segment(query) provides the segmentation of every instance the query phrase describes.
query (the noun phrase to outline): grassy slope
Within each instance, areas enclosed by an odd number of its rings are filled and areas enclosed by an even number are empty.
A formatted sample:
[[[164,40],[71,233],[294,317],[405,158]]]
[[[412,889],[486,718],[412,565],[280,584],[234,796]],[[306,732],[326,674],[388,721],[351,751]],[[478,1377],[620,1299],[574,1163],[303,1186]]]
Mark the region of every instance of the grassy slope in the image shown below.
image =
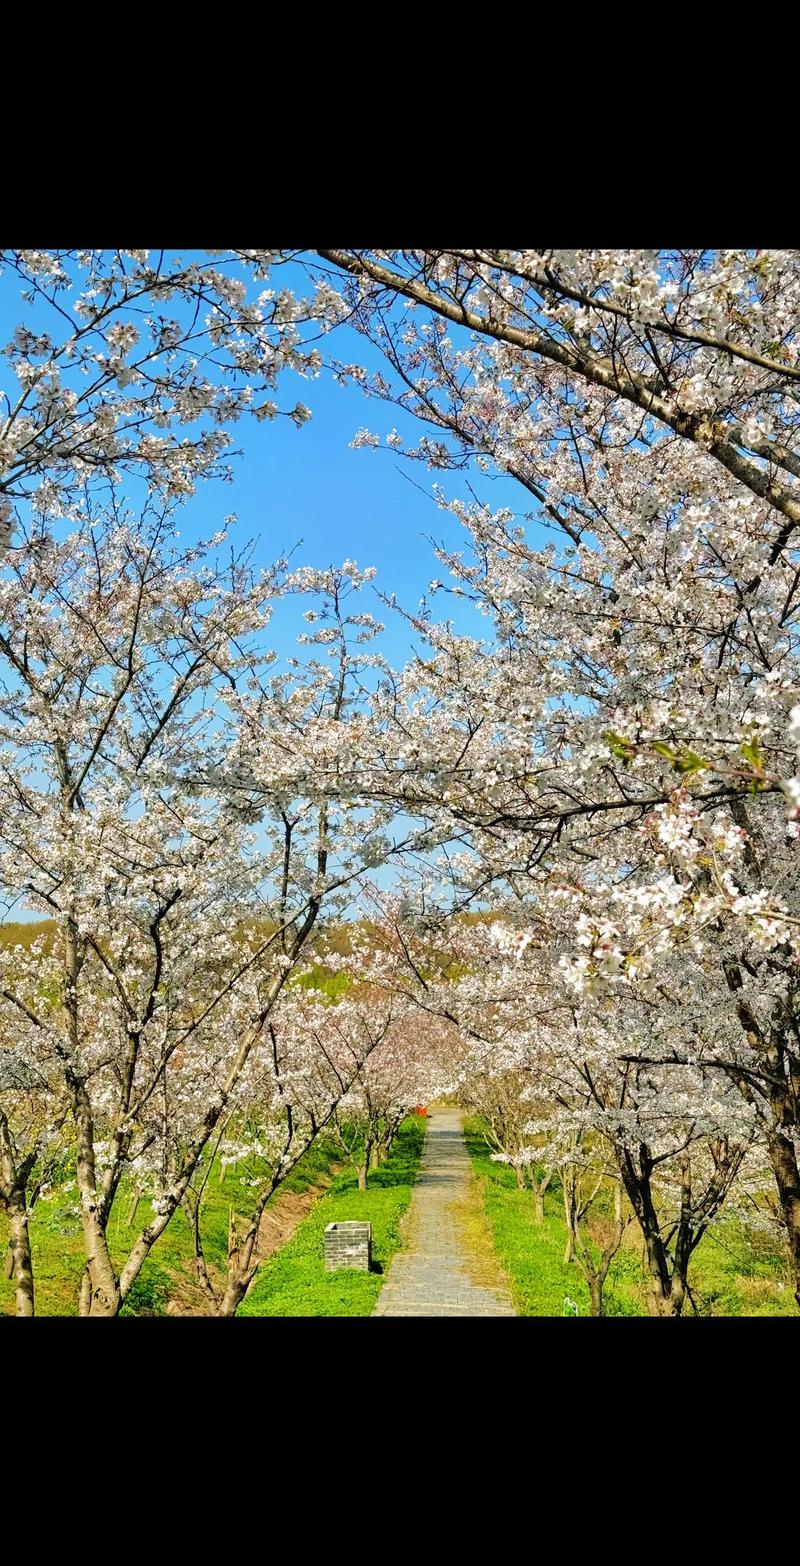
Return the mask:
[[[575,1265],[563,1265],[566,1236],[559,1188],[546,1192],[544,1222],[535,1223],[533,1193],[519,1191],[511,1168],[492,1162],[477,1121],[465,1121],[465,1132],[474,1170],[482,1186],[486,1209],[493,1231],[497,1252],[509,1278],[518,1314],[530,1316],[562,1316],[565,1296],[578,1303],[581,1316],[589,1313],[588,1291]],[[798,1315],[782,1259],[767,1247],[757,1251],[736,1224],[724,1223],[702,1240],[690,1269],[690,1283],[701,1313],[719,1316]],[[630,1229],[631,1243],[623,1247],[611,1267],[605,1291],[607,1315],[646,1315],[645,1295],[638,1232]]]
[[[370,1316],[381,1288],[388,1263],[400,1245],[400,1220],[408,1205],[417,1172],[425,1129],[425,1120],[410,1116],[401,1127],[391,1156],[382,1167],[371,1175],[368,1191],[358,1192],[355,1176],[348,1172],[337,1177],[330,1192],[318,1202],[285,1248],[263,1266],[238,1315],[243,1316]],[[323,1269],[323,1233],[327,1223],[344,1220],[368,1221],[372,1224],[373,1260],[383,1271],[325,1273]]]
[[[373,1224],[373,1259],[385,1268],[399,1244],[399,1221],[408,1204],[420,1157],[426,1122],[411,1116],[400,1129],[391,1158],[371,1176],[368,1192],[358,1192],[354,1174],[336,1175],[330,1192],[319,1200],[286,1247],[265,1264],[240,1314],[255,1315],[369,1315],[384,1279],[379,1272],[325,1275],[322,1269],[322,1234],[325,1224],[338,1218],[365,1219]],[[36,1206],[31,1228],[39,1316],[74,1315],[83,1258],[82,1235],[78,1217],[58,1198]],[[162,1315],[178,1279],[192,1276],[192,1247],[189,1226],[180,1210],[152,1251],[123,1309],[122,1315]],[[222,1184],[212,1175],[204,1215],[204,1243],[210,1267],[223,1266],[227,1247],[229,1206],[247,1212],[247,1193],[238,1185],[235,1171],[231,1170]],[[340,1150],[334,1142],[321,1138],[281,1188],[299,1193],[331,1179]],[[109,1237],[113,1256],[118,1263],[126,1256],[135,1237],[150,1215],[149,1203],[140,1202],[134,1228],[126,1226],[131,1194],[123,1188],[112,1215]],[[0,1272],[0,1314],[14,1314],[14,1286]],[[5,1251],[6,1225],[0,1214],[0,1255]]]
[[[37,1205],[30,1225],[38,1316],[75,1315],[78,1285],[83,1265],[83,1244],[80,1222],[75,1213],[76,1193],[54,1197]],[[191,1271],[193,1250],[189,1226],[179,1210],[147,1260],[123,1310],[122,1315],[163,1314],[170,1295],[175,1292],[175,1279]],[[214,1175],[209,1183],[204,1211],[203,1238],[210,1269],[224,1265],[227,1247],[229,1209],[232,1204],[239,1213],[247,1214],[247,1195],[238,1184],[237,1172],[231,1169],[222,1185]],[[326,1181],[333,1173],[340,1150],[332,1141],[322,1137],[283,1185],[282,1190],[299,1192]],[[125,1259],[135,1238],[151,1215],[150,1203],[140,1202],[134,1227],[127,1224],[131,1190],[124,1181],[110,1220],[110,1247],[116,1263]],[[39,935],[51,933],[55,927],[53,920],[0,924],[0,944],[30,945]],[[296,980],[303,987],[322,988],[335,998],[349,988],[346,974],[331,975],[319,964],[309,974]],[[0,1315],[14,1313],[14,1288],[0,1270]],[[4,1255],[8,1224],[0,1211],[0,1260]]]
[[[83,1258],[82,1232],[78,1217],[74,1214],[75,1192],[67,1202],[58,1198],[37,1205],[31,1225],[31,1233],[38,1314],[44,1316],[74,1315]],[[148,1258],[123,1310],[123,1315],[162,1315],[178,1278],[192,1275],[192,1240],[184,1214],[179,1210]],[[227,1250],[229,1207],[246,1214],[248,1192],[239,1185],[235,1169],[230,1169],[222,1184],[215,1174],[209,1181],[202,1233],[210,1267],[223,1267]],[[321,1137],[285,1182],[281,1190],[300,1192],[318,1185],[330,1178],[341,1152],[333,1141]],[[131,1194],[124,1185],[113,1210],[110,1226],[110,1245],[115,1261],[120,1262],[128,1253],[133,1240],[152,1214],[148,1201],[140,1202],[134,1228],[127,1225]],[[0,1273],[0,1314],[14,1312],[14,1286]],[[4,1254],[7,1225],[0,1213],[0,1255]]]

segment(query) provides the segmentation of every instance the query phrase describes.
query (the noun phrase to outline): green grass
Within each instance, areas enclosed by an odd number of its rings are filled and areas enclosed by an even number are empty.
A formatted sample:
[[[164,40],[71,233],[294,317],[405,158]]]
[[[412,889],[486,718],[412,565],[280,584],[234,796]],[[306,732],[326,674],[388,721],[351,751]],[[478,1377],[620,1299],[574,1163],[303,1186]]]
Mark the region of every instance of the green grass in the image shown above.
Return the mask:
[[[85,1259],[81,1223],[73,1210],[77,1203],[76,1193],[62,1194],[56,1191],[51,1200],[38,1203],[30,1225],[38,1316],[76,1315],[78,1286]],[[120,1313],[125,1316],[164,1315],[168,1301],[184,1279],[193,1277],[193,1246],[190,1228],[180,1209],[152,1250]],[[203,1211],[203,1242],[210,1268],[226,1266],[229,1207],[246,1217],[252,1193],[240,1184],[235,1168],[230,1168],[223,1180],[217,1167],[209,1180]],[[281,1187],[282,1191],[303,1192],[330,1180],[342,1155],[334,1138],[322,1137],[315,1143]],[[131,1195],[124,1181],[114,1206],[109,1227],[109,1246],[116,1265],[123,1263],[135,1239],[152,1214],[150,1203],[142,1199],[133,1226],[127,1224]],[[14,1285],[0,1271],[0,1314],[14,1314]],[[0,1257],[4,1252],[8,1225],[0,1212]]]
[[[333,1180],[330,1192],[319,1200],[286,1247],[264,1266],[239,1314],[274,1315],[369,1315],[383,1281],[381,1273],[325,1275],[322,1270],[322,1230],[337,1217],[364,1219],[373,1223],[373,1261],[385,1267],[399,1244],[399,1221],[408,1204],[424,1139],[425,1122],[412,1115],[400,1128],[391,1157],[371,1175],[367,1192],[357,1191],[355,1174],[335,1172],[342,1151],[333,1138],[320,1137],[281,1187],[282,1191],[304,1192]],[[77,1313],[77,1293],[84,1261],[83,1240],[74,1191],[37,1205],[30,1225],[38,1316],[69,1316]],[[180,1291],[180,1280],[191,1279],[193,1250],[190,1228],[180,1209],[152,1250],[120,1313],[125,1316],[165,1315],[168,1300]],[[251,1193],[240,1185],[234,1168],[221,1180],[216,1169],[209,1182],[203,1213],[203,1240],[209,1267],[222,1269],[226,1263],[229,1207],[246,1216]],[[149,1202],[141,1200],[133,1226],[127,1224],[131,1191],[123,1186],[114,1207],[109,1227],[109,1242],[113,1260],[119,1266],[151,1213]],[[0,1271],[0,1314],[14,1314],[14,1285]],[[6,1224],[0,1213],[0,1256],[5,1250]]]
[[[545,1192],[545,1215],[542,1222],[536,1223],[533,1192],[518,1190],[513,1170],[507,1165],[492,1162],[478,1119],[467,1119],[464,1125],[465,1139],[481,1189],[497,1252],[508,1277],[516,1310],[520,1316],[562,1316],[566,1296],[578,1303],[581,1314],[588,1314],[588,1291],[574,1266],[563,1264],[566,1241],[566,1228],[560,1211],[561,1193]]]
[[[346,1172],[338,1176],[328,1194],[319,1200],[286,1246],[263,1266],[238,1314],[242,1316],[370,1316],[384,1281],[385,1270],[400,1244],[400,1221],[408,1205],[419,1164],[426,1123],[421,1117],[409,1116],[401,1126],[390,1158],[370,1176],[367,1192],[358,1191],[355,1175]],[[327,1223],[348,1220],[368,1221],[373,1227],[373,1272],[323,1272],[323,1234]]]
[[[497,1254],[508,1276],[517,1313],[524,1316],[562,1316],[565,1296],[578,1303],[580,1315],[589,1315],[588,1290],[576,1265],[563,1263],[567,1237],[559,1185],[546,1191],[544,1221],[536,1223],[533,1192],[518,1190],[512,1168],[492,1161],[477,1118],[465,1121],[465,1136],[493,1234]],[[799,1315],[784,1259],[766,1242],[755,1243],[734,1221],[722,1221],[702,1239],[690,1266],[689,1281],[700,1314],[716,1316]],[[631,1226],[625,1243],[611,1265],[604,1293],[605,1310],[609,1316],[646,1316],[645,1279],[638,1228]]]
[[[724,1220],[704,1237],[690,1267],[689,1282],[702,1313],[717,1316],[800,1316],[787,1269],[781,1257],[776,1255],[768,1238],[756,1240],[733,1222]]]
[[[148,1258],[121,1311],[122,1316],[164,1314],[168,1298],[176,1292],[175,1280],[192,1274],[193,1245],[190,1228],[183,1212],[179,1210]],[[235,1169],[229,1169],[225,1180],[220,1182],[216,1170],[209,1182],[203,1210],[203,1244],[209,1268],[224,1271],[227,1263],[229,1209],[232,1205],[238,1214],[248,1218],[253,1194],[239,1184]],[[328,1182],[333,1176],[341,1151],[334,1139],[322,1136],[318,1139],[283,1183],[279,1192],[303,1192]],[[128,1231],[118,1202],[111,1220],[111,1249],[115,1263],[127,1253],[137,1233],[150,1215],[149,1205],[143,1201],[139,1209],[135,1227]]]
[[[285,1183],[283,1190],[302,1192],[333,1181],[284,1248],[264,1265],[238,1314],[318,1316],[370,1315],[384,1280],[382,1272],[324,1274],[322,1258],[324,1225],[344,1218],[372,1222],[374,1263],[385,1271],[400,1242],[400,1221],[409,1203],[424,1138],[425,1121],[411,1115],[401,1127],[390,1160],[370,1176],[369,1190],[359,1193],[353,1173],[334,1173],[340,1153],[333,1139],[320,1138]],[[565,1295],[578,1303],[581,1316],[588,1314],[588,1291],[576,1266],[563,1264],[566,1235],[559,1186],[546,1191],[544,1221],[535,1223],[533,1193],[518,1190],[511,1168],[492,1162],[477,1120],[466,1121],[465,1133],[498,1257],[508,1277],[519,1315],[562,1316]],[[798,1316],[783,1257],[777,1255],[768,1239],[755,1240],[731,1220],[725,1220],[706,1235],[691,1263],[690,1282],[700,1313],[715,1316]],[[37,1205],[31,1224],[38,1315],[74,1315],[83,1260],[83,1241],[73,1193]],[[191,1276],[192,1236],[180,1211],[154,1248],[122,1311],[126,1315],[161,1315],[183,1279]],[[204,1214],[204,1240],[210,1267],[223,1267],[226,1258],[229,1207],[246,1214],[250,1194],[231,1168],[224,1180],[212,1174]],[[644,1278],[638,1230],[632,1225],[625,1245],[612,1264],[604,1296],[608,1315],[646,1315]],[[151,1211],[142,1200],[133,1227],[126,1225],[131,1193],[123,1189],[113,1211],[109,1234],[113,1257],[121,1263]],[[0,1315],[14,1312],[14,1285],[0,1272]],[[6,1224],[0,1213],[0,1256],[4,1250]]]
[[[352,986],[352,980],[348,974],[340,971],[333,973],[322,964],[316,963],[307,970],[293,975],[289,982],[290,986],[302,989],[320,991],[332,1001],[340,999]]]

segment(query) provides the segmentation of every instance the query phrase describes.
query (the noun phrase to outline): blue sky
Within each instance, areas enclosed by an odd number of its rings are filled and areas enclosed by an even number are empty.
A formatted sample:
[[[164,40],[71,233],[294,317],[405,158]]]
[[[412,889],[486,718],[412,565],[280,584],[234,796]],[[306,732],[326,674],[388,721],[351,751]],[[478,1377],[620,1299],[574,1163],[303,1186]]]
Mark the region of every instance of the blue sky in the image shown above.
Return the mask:
[[[357,387],[337,387],[323,372],[315,382],[290,375],[283,378],[281,404],[302,400],[312,409],[312,419],[299,430],[286,418],[267,424],[240,424],[235,432],[236,444],[244,447],[244,456],[236,460],[234,485],[213,481],[203,486],[187,511],[186,523],[202,531],[231,509],[238,514],[238,537],[259,538],[259,558],[265,563],[296,546],[293,563],[324,567],[350,557],[361,567],[376,566],[378,587],[414,609],[432,579],[441,575],[426,533],[461,548],[461,529],[434,503],[433,482],[446,477],[406,463],[392,450],[351,449],[349,442],[363,424],[384,435],[403,421],[386,405],[367,401]],[[409,646],[409,632],[399,617],[389,617],[386,652],[394,662],[401,662]],[[386,612],[377,606],[375,612],[383,619]]]
[[[236,512],[238,542],[258,538],[258,560],[265,565],[294,547],[293,563],[323,567],[349,558],[378,570],[376,586],[413,610],[432,579],[442,575],[427,538],[431,536],[456,549],[463,547],[463,534],[454,519],[436,505],[432,488],[437,481],[448,496],[466,495],[465,475],[429,472],[421,463],[408,463],[392,448],[351,450],[350,441],[364,424],[384,438],[395,427],[409,444],[417,440],[422,426],[390,405],[366,398],[356,386],[340,387],[323,371],[315,381],[288,372],[280,383],[277,399],[287,409],[302,400],[312,409],[312,419],[299,430],[287,417],[263,424],[243,420],[233,428],[234,444],[244,453],[234,460],[234,484],[208,480],[186,504],[180,526],[187,539],[216,531],[226,513]],[[19,321],[37,324],[29,307],[22,304],[19,278],[0,274],[0,344],[8,340]],[[348,327],[336,332],[331,345],[337,357],[363,363],[369,368],[386,368],[376,349]],[[374,611],[388,625],[383,650],[394,664],[404,662],[411,647],[411,632],[403,621],[376,604]],[[472,481],[491,505],[527,508],[529,497],[511,480],[488,481],[473,473]],[[486,636],[489,624],[466,604],[439,597],[434,604],[439,615],[456,619],[460,630]],[[284,613],[277,616],[270,639],[281,655],[293,650],[302,605],[296,601],[296,630]],[[294,286],[302,295],[309,292],[308,277],[299,265],[279,269],[275,286]],[[17,387],[6,361],[0,360],[0,380]]]

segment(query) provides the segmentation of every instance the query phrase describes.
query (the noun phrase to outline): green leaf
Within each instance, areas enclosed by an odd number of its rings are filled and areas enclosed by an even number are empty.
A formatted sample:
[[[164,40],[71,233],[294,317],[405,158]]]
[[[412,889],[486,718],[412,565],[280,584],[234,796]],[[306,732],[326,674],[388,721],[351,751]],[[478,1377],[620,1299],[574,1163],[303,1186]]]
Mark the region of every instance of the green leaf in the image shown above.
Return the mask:
[[[708,763],[694,752],[688,751],[683,755],[676,757],[673,764],[676,771],[683,776],[690,776],[708,768]]]
[[[626,762],[631,760],[635,752],[632,742],[616,734],[612,731],[605,731],[603,737],[614,755]]]
[[[760,770],[763,766],[763,757],[757,739],[753,739],[752,741],[741,744],[741,754],[744,759]]]

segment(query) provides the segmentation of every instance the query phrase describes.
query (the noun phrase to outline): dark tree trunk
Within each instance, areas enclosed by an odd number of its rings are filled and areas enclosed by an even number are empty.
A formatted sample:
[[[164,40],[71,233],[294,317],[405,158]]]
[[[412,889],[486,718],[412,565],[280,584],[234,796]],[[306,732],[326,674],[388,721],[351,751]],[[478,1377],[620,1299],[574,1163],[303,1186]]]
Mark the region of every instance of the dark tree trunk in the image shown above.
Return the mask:
[[[770,1136],[768,1140],[769,1153],[777,1187],[788,1238],[795,1290],[795,1297],[800,1307],[800,1171],[794,1146],[787,1136],[779,1133]]]
[[[604,1280],[598,1273],[588,1279],[590,1298],[590,1314],[594,1317],[600,1317],[604,1315],[603,1302],[603,1292]]]

